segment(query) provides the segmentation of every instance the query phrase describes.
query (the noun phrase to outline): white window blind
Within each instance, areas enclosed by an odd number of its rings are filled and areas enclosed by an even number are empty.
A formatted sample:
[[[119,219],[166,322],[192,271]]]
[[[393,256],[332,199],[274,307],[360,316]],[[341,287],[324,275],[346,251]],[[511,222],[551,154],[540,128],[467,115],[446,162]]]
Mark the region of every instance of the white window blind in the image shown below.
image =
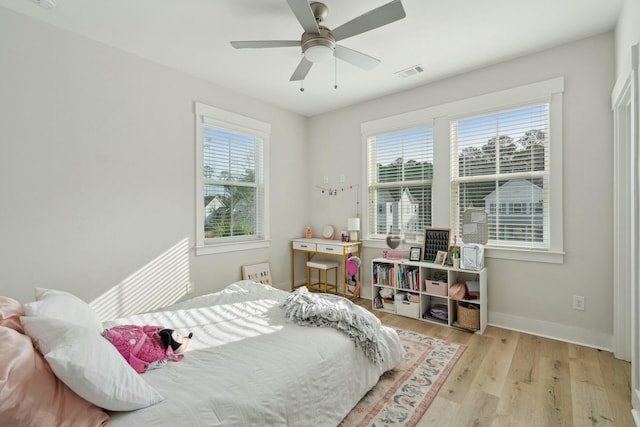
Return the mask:
[[[203,156],[204,203],[205,209],[205,239],[218,239],[246,237],[262,238],[262,223],[258,208],[263,195],[261,191],[261,169],[256,166],[261,165],[262,151],[262,139],[255,136],[239,133],[204,125]]]
[[[431,225],[431,204],[433,169],[433,128],[429,126],[409,129],[367,137],[367,175],[368,205],[367,209],[369,238],[380,238],[389,234],[415,233],[418,238],[423,236],[424,228]]]
[[[545,103],[479,116],[462,118],[450,122],[452,214],[451,223],[455,234],[462,236],[462,215],[467,208],[484,208],[488,214],[489,245],[549,249],[549,207],[550,195],[549,164],[549,103]]]

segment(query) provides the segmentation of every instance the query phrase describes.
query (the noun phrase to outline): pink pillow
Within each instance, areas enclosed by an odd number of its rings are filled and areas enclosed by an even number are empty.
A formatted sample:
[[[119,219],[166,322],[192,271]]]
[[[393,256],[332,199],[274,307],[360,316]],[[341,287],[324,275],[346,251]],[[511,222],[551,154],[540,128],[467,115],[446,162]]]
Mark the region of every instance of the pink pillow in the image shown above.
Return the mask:
[[[20,317],[25,315],[24,309],[21,303],[9,297],[0,296],[0,326],[4,326],[15,330],[23,334],[24,332],[22,325],[20,321]]]
[[[78,396],[55,376],[44,358],[35,350],[29,337],[7,327],[0,326],[0,340],[2,347],[0,354],[0,420],[0,426],[23,426],[27,427],[62,426],[104,426],[109,420],[109,416],[101,409]]]

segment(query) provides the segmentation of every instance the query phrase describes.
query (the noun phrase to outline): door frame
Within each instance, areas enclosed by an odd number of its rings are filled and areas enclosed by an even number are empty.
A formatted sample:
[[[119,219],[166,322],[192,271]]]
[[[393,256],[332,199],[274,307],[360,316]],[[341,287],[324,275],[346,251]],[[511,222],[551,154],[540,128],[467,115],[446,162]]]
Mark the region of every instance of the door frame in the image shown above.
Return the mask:
[[[639,192],[640,186],[638,134],[639,111],[638,104],[638,45],[631,46],[631,51],[612,92],[612,105],[614,124],[614,268],[614,345],[614,356],[631,362],[632,413],[636,424],[640,426],[640,295],[638,256],[640,252],[639,221]]]

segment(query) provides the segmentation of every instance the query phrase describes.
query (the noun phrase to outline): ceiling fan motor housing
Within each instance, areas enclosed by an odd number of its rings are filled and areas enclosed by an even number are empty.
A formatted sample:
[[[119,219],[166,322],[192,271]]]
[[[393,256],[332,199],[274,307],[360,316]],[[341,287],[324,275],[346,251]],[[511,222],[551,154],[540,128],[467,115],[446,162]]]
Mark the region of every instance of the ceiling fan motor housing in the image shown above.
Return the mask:
[[[325,27],[319,26],[320,34],[306,33],[308,32],[303,33],[301,41],[302,51],[307,59],[312,62],[319,62],[327,59],[333,57],[336,44],[331,32]]]

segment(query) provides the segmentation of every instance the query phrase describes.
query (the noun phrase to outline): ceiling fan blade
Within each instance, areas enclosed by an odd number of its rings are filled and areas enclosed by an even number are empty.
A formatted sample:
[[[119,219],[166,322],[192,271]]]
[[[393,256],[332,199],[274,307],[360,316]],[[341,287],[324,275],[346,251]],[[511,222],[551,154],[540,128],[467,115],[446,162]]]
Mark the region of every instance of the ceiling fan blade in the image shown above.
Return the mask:
[[[336,42],[380,27],[404,18],[406,14],[400,0],[395,0],[387,4],[372,10],[336,28],[331,31]]]
[[[358,67],[368,71],[373,69],[381,62],[380,60],[355,50],[338,45],[337,44],[334,53],[335,57],[351,64]]]
[[[313,12],[308,1],[309,0],[287,0],[288,4],[291,9],[304,30],[304,31],[308,33],[319,34],[319,27]]]
[[[303,56],[296,69],[290,79],[290,81],[299,81],[304,80],[310,69],[313,64],[312,62],[308,60]]]
[[[266,48],[289,47],[300,47],[300,40],[274,40],[272,41],[232,41],[230,42],[233,47],[237,49],[250,48]]]

